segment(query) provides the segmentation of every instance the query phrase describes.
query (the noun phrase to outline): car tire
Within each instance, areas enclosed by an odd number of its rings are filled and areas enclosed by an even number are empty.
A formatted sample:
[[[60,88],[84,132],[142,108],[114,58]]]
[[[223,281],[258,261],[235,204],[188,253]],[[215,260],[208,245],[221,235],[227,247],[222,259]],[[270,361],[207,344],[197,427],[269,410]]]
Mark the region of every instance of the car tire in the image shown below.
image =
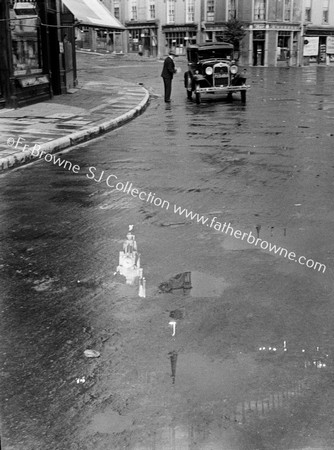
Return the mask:
[[[227,100],[228,102],[232,102],[233,100],[233,96],[231,92],[230,91],[227,95]]]
[[[201,102],[201,96],[200,92],[197,92],[197,87],[199,86],[195,86],[195,92],[196,104],[200,104]]]
[[[244,105],[246,102],[246,90],[242,90],[241,93],[241,101]]]
[[[187,86],[186,84],[187,92],[187,97],[188,99],[192,99],[192,80],[190,76],[188,74],[187,79]]]

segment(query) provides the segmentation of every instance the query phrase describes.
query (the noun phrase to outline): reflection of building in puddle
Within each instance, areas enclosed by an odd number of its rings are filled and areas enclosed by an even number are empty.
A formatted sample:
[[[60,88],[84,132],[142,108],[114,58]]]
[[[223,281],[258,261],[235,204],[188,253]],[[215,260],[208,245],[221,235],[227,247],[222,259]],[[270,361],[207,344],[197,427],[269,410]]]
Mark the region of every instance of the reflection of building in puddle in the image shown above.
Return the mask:
[[[250,445],[250,438],[242,430],[231,427],[227,429],[224,426],[224,420],[222,419],[204,421],[200,420],[200,422],[195,419],[195,423],[168,425],[155,431],[147,437],[146,441],[130,447],[133,450],[233,450],[263,448],[260,438],[252,436],[252,441],[253,445]]]
[[[151,435],[144,444],[137,444],[131,448],[134,450],[187,450],[193,448],[191,441],[190,430],[188,430],[186,426],[178,425],[163,428],[158,431],[154,432],[153,436]]]
[[[254,418],[254,413],[259,418],[264,418],[268,414],[273,411],[283,407],[288,406],[289,402],[293,399],[295,399],[303,395],[303,391],[307,388],[306,387],[305,383],[301,381],[296,383],[294,387],[290,389],[284,390],[270,394],[264,398],[255,400],[245,401],[238,403],[235,413],[235,420],[240,423],[244,423],[250,418]]]
[[[123,244],[123,250],[119,252],[119,264],[116,273],[120,273],[121,275],[125,276],[127,284],[133,285],[139,277],[139,297],[146,297],[146,281],[143,275],[143,270],[140,266],[140,255],[137,251],[137,244],[135,240],[135,235],[131,233],[133,227],[131,224],[129,227],[129,231]]]
[[[307,368],[312,368],[323,369],[327,367],[329,363],[329,355],[321,351],[320,352],[320,347],[316,347],[316,352],[309,354],[307,354],[304,349],[303,352],[305,354],[304,367]]]

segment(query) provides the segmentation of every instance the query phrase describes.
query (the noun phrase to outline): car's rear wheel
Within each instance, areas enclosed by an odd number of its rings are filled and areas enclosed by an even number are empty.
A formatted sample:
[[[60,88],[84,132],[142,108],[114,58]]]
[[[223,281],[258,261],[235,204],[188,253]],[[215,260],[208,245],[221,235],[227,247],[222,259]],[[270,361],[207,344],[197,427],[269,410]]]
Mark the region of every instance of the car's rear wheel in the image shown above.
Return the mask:
[[[241,93],[241,101],[242,103],[246,103],[246,90],[242,90]]]

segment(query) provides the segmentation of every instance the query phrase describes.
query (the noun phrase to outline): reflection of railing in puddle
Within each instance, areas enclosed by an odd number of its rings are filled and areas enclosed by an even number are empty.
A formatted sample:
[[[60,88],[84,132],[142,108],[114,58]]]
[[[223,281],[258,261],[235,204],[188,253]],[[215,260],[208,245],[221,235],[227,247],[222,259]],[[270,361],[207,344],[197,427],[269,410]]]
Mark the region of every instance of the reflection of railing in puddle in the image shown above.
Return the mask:
[[[119,251],[119,264],[115,273],[119,273],[126,277],[126,284],[133,285],[136,279],[139,279],[139,290],[138,295],[141,297],[146,297],[146,281],[143,275],[143,270],[140,266],[140,255],[137,251],[137,244],[135,240],[135,236],[131,232],[134,226],[130,225],[129,227],[129,231],[123,244],[123,251]]]
[[[293,349],[288,351],[287,343],[285,340],[283,343],[283,347],[277,346],[265,346],[259,347],[259,356],[264,357],[281,357],[283,356],[288,359],[292,358],[297,361],[305,367],[303,368],[310,368],[325,369],[330,363],[329,354],[322,350],[321,351],[318,345],[315,350],[311,348],[307,350],[303,349]]]
[[[254,414],[249,413],[254,413],[259,418],[263,418],[272,411],[276,410],[285,406],[288,406],[288,404],[292,399],[296,399],[297,397],[301,397],[306,386],[303,381],[299,381],[293,388],[272,393],[262,399],[239,402],[237,406],[235,412],[235,420],[240,423],[245,423],[249,418],[253,418]]]
[[[154,431],[154,433],[148,438],[144,444],[137,444],[131,447],[132,450],[187,450],[194,447],[193,446],[194,441],[191,437],[191,431],[186,428],[188,427],[181,425],[171,425],[163,428],[158,431]]]

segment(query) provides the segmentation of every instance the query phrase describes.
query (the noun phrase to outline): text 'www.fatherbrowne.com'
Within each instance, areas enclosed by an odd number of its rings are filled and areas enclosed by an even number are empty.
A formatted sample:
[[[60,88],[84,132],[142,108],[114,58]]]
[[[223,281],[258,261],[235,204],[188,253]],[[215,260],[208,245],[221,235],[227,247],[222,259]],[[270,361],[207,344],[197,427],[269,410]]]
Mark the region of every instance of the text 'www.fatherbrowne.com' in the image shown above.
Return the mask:
[[[246,233],[232,227],[230,223],[223,223],[216,221],[217,217],[209,218],[198,214],[176,205],[174,205],[174,213],[201,224],[231,236],[242,241],[245,241],[249,244],[257,246],[263,250],[269,250],[269,252],[282,256],[291,261],[293,261],[312,269],[324,272],[326,271],[326,265],[315,261],[312,259],[308,259],[304,256],[297,256],[295,252],[290,252],[285,248],[276,245],[253,235],[251,231]]]
[[[307,258],[304,256],[297,256],[295,252],[290,252],[286,249],[254,236],[251,231],[248,233],[233,228],[230,223],[222,223],[217,221],[217,217],[209,218],[174,204],[174,213],[220,232],[224,233],[242,241],[246,241],[248,244],[256,246],[262,249],[283,257],[314,270],[322,271],[323,274],[326,270],[326,265]],[[113,192],[117,191],[133,197],[137,197],[142,201],[144,201],[162,209],[170,210],[170,202],[159,197],[155,193],[149,192],[133,187],[133,183],[128,181],[124,182],[118,181],[118,177],[114,174],[106,174],[104,170],[100,171],[95,167],[91,166],[86,174],[87,178],[97,183],[104,183]],[[78,165],[73,163],[54,154],[48,153],[42,150],[40,144],[35,144],[32,148],[29,144],[24,144],[25,139],[20,136],[19,138],[11,137],[7,139],[7,145],[16,148],[22,146],[24,152],[30,152],[33,157],[37,157],[55,165],[76,173],[83,173],[82,168]]]

